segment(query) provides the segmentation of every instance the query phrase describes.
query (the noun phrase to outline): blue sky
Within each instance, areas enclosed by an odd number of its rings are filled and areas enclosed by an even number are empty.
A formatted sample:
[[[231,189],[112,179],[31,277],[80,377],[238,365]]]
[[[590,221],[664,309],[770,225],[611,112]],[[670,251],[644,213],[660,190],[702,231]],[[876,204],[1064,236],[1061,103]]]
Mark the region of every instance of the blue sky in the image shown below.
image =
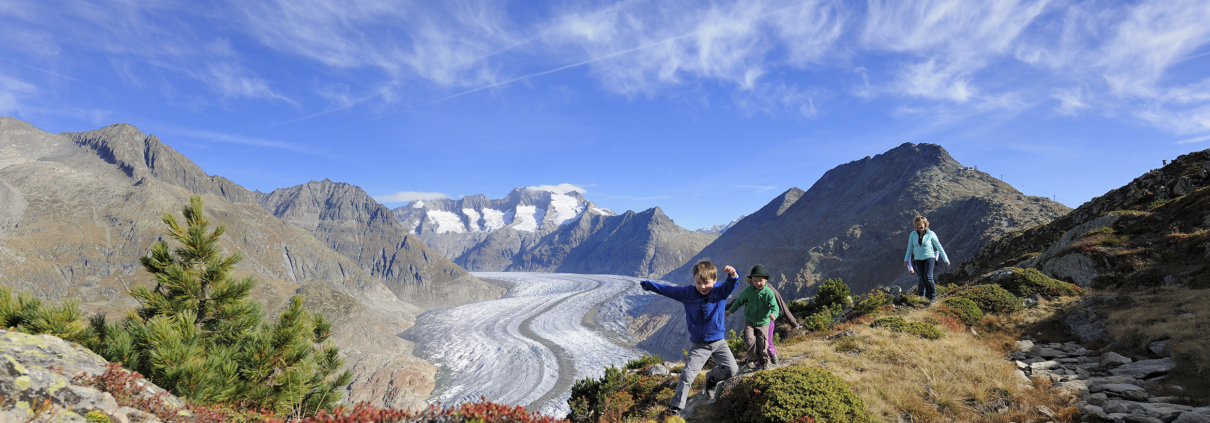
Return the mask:
[[[807,189],[826,169],[909,142],[942,144],[958,161],[991,173],[1031,195],[1049,196],[1074,207],[1182,154],[1210,147],[1210,2],[1202,0],[1106,1],[713,1],[517,1],[256,0],[199,2],[164,0],[77,1],[7,0],[0,2],[0,115],[16,116],[50,132],[82,131],[124,121],[159,137],[209,171],[262,192],[325,178],[357,184],[392,208],[411,198],[484,194],[496,199],[521,186],[572,184],[603,208],[642,210],[656,205],[688,229],[726,222],[753,211],[790,186]]]

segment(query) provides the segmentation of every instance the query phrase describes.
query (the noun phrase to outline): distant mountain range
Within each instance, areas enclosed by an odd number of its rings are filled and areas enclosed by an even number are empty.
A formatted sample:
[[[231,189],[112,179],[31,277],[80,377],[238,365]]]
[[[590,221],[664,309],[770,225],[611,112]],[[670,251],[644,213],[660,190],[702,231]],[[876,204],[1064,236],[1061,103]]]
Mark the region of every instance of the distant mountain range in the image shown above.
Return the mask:
[[[516,188],[502,199],[489,199],[483,195],[466,196],[458,200],[443,199],[413,202],[393,210],[405,228],[418,235],[425,243],[470,271],[529,271],[615,274],[646,277],[658,277],[678,266],[718,236],[686,230],[677,225],[657,207],[640,212],[628,211],[619,215],[608,209],[602,209],[575,191],[559,192],[530,188]]]
[[[696,230],[696,232],[721,234],[723,233],[735,225],[746,216],[742,215],[740,217],[726,224],[716,224],[709,228],[700,228]]]
[[[907,274],[902,261],[914,215],[926,215],[954,264],[976,254],[984,245],[1008,233],[1038,226],[1067,213],[1072,209],[1046,198],[1027,196],[995,177],[958,163],[940,145],[907,143],[878,155],[846,163],[829,170],[805,192],[795,187],[781,194],[758,211],[742,219],[679,268],[666,275],[665,280],[683,284],[691,283],[690,267],[699,259],[709,257],[718,265],[732,265],[745,274],[754,264],[764,264],[772,275],[771,282],[789,299],[813,295],[819,283],[828,278],[841,278],[858,294],[879,286],[895,284],[913,287],[917,278]],[[664,300],[653,302],[631,328],[644,342],[639,346],[663,353],[679,353],[687,336],[679,304]],[[938,273],[953,270],[940,265]]]
[[[356,375],[347,396],[351,400],[401,407],[423,407],[435,381],[436,368],[410,354],[411,344],[395,335],[414,325],[415,315],[427,309],[500,297],[504,291],[480,281],[406,233],[386,208],[375,204],[356,187],[329,183],[315,183],[267,194],[254,193],[220,176],[211,176],[153,135],[146,135],[131,125],[119,124],[88,132],[51,134],[12,117],[0,117],[0,283],[50,299],[80,298],[84,309],[117,317],[138,303],[126,292],[127,286],[154,283],[137,261],[164,232],[161,214],[179,213],[191,194],[202,194],[211,222],[229,225],[221,244],[228,251],[244,254],[235,276],[254,276],[259,282],[253,293],[271,311],[281,309],[294,293],[304,294],[307,308],[323,312],[334,322],[333,339],[347,355]]]

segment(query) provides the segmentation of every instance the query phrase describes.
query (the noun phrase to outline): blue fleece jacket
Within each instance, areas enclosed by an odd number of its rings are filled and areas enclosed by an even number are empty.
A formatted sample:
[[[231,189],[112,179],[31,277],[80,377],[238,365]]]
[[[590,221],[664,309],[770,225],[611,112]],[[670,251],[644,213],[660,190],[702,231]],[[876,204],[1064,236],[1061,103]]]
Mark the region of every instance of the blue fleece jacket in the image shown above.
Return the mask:
[[[710,343],[724,338],[726,300],[733,293],[738,281],[738,277],[729,277],[723,282],[717,283],[707,296],[700,294],[694,285],[676,286],[656,283],[644,280],[640,283],[643,289],[655,292],[682,303],[685,309],[687,326],[691,341],[697,343]]]
[[[948,263],[950,262],[936,234],[930,230],[926,230],[922,243],[917,231],[913,230],[909,236],[908,245],[904,261],[915,260],[925,260],[931,258],[937,258],[938,252],[941,262]]]

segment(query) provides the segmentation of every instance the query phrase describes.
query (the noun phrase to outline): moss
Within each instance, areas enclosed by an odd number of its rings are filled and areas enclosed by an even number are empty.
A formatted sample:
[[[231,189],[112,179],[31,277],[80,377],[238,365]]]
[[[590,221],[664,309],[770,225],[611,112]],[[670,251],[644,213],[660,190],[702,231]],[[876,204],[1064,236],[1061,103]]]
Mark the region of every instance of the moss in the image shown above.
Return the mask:
[[[109,417],[102,412],[95,410],[87,413],[84,418],[87,422],[102,423],[110,423],[111,421]]]
[[[991,284],[969,286],[955,293],[953,297],[967,298],[972,301],[985,313],[1008,313],[1023,310],[1023,305],[1021,299],[1009,292],[999,285]]]
[[[956,297],[951,297],[943,300],[943,306],[954,311],[955,317],[959,318],[962,322],[968,326],[973,326],[982,321],[984,314],[977,304],[968,298]]]
[[[833,423],[870,423],[875,419],[865,408],[865,404],[849,387],[843,380],[823,368],[787,367],[757,373],[737,383],[728,395],[733,410],[740,412],[739,421],[752,423],[800,421],[804,416],[818,421]]]
[[[1010,293],[1019,297],[1027,297],[1036,293],[1052,297],[1059,296],[1077,295],[1081,292],[1080,288],[1072,284],[1049,277],[1034,268],[1010,268],[1012,275],[1000,279],[996,282]]]

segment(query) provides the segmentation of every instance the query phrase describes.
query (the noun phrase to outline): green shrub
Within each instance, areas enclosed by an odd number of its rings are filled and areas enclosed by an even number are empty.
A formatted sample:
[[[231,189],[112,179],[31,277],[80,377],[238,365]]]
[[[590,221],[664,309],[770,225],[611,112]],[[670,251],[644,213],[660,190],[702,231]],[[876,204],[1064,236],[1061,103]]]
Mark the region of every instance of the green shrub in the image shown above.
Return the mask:
[[[737,334],[734,330],[729,330],[726,339],[728,346],[732,353],[733,357],[737,358],[742,357],[746,354],[746,350],[743,338]]]
[[[998,285],[992,284],[986,284],[967,287],[952,295],[955,297],[966,298],[972,301],[985,313],[1005,313],[1019,311],[1023,309],[1022,300]]]
[[[894,298],[882,291],[878,290],[870,293],[853,307],[853,313],[854,317],[859,316],[871,315],[877,313],[884,307],[893,303]]]
[[[41,301],[28,292],[21,292],[14,296],[11,287],[0,287],[0,327],[14,329],[20,332],[34,335],[49,334],[72,342],[83,343],[90,341],[93,335],[79,308],[79,299],[66,299],[59,307],[44,307]]]
[[[951,297],[943,300],[943,307],[947,307],[955,312],[955,316],[968,326],[973,326],[982,321],[984,314],[977,304],[968,298],[958,297]]]
[[[673,394],[672,390],[678,378],[674,376],[653,376],[632,374],[611,365],[599,379],[587,378],[577,380],[573,385],[568,403],[571,409],[566,419],[578,423],[605,421],[622,421],[634,417],[652,416],[657,405],[666,404]]]
[[[725,394],[726,400],[739,415],[739,421],[747,423],[782,422],[802,421],[805,416],[819,422],[840,423],[865,423],[874,421],[873,415],[866,411],[864,402],[854,394],[843,380],[824,369],[792,366],[757,373],[740,381]]]
[[[947,284],[937,284],[935,288],[936,288],[936,293],[939,298],[947,296],[958,289],[958,285],[952,283]]]
[[[830,307],[838,304],[842,308],[852,303],[851,302],[849,286],[843,282],[841,278],[826,279],[819,288],[817,294],[814,298],[815,304],[819,307]]]
[[[877,319],[871,323],[871,327],[882,327],[894,332],[904,332],[916,335],[922,338],[934,340],[942,338],[944,335],[934,326],[930,324],[922,322],[908,322],[900,316],[890,316]]]
[[[279,414],[304,416],[330,409],[342,398],[343,387],[351,381],[352,372],[339,370],[344,364],[337,347],[329,340],[332,324],[320,314],[303,309],[303,296],[297,294],[275,319],[266,319],[261,304],[248,296],[256,284],[252,277],[236,278],[232,275],[241,258],[241,254],[223,255],[220,239],[227,227],[220,224],[211,231],[209,219],[204,216],[202,198],[195,195],[183,209],[184,226],[169,212],[160,217],[168,229],[165,237],[181,245],[171,250],[165,241],[157,241],[139,261],[154,278],[155,287],[137,286],[130,293],[142,306],[117,322],[106,322],[104,315],[94,316],[90,323],[93,339],[83,344],[110,362],[119,362],[180,397],[203,404],[242,402],[249,408],[273,410]]]
[[[799,299],[787,303],[787,308],[789,309],[790,313],[797,317],[808,316],[817,312],[819,308],[809,299]]]
[[[800,322],[804,330],[809,331],[823,331],[831,329],[834,325],[837,317],[843,313],[843,306],[837,304],[827,308],[824,308],[820,311],[805,318]]]
[[[895,304],[913,307],[927,307],[929,304],[929,300],[922,296],[917,295],[913,293],[906,293],[895,298]]]
[[[655,364],[661,363],[665,360],[659,355],[655,355],[649,356],[644,354],[641,358],[633,360],[628,361],[626,365],[626,369],[638,369],[646,367],[650,365]]]
[[[1035,293],[1039,293],[1046,296],[1062,296],[1077,295],[1081,292],[1080,288],[1072,284],[1049,277],[1036,269],[1028,268],[1009,268],[1013,274],[995,281],[1002,287],[1009,292],[1019,297],[1027,297]]]

